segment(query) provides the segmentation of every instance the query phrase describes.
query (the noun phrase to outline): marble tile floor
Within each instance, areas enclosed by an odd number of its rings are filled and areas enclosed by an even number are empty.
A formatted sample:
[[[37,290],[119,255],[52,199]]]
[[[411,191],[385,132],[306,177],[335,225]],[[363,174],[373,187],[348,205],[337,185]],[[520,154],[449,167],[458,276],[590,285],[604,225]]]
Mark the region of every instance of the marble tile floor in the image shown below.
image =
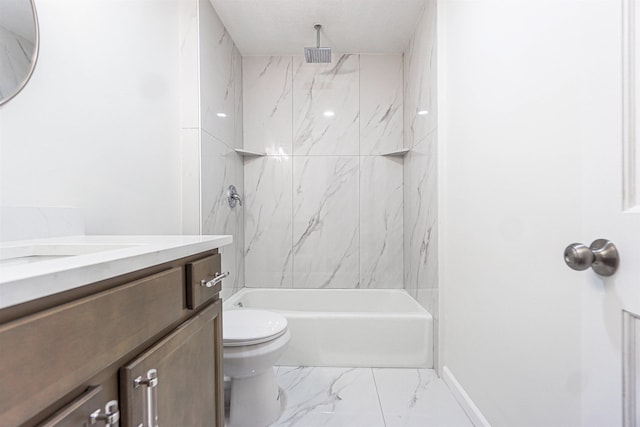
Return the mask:
[[[455,399],[442,379],[438,378],[434,370],[425,369],[355,368],[312,367],[282,367],[275,367],[277,380],[280,388],[283,407],[283,414],[271,427],[426,427],[430,426],[445,427],[474,427]]]

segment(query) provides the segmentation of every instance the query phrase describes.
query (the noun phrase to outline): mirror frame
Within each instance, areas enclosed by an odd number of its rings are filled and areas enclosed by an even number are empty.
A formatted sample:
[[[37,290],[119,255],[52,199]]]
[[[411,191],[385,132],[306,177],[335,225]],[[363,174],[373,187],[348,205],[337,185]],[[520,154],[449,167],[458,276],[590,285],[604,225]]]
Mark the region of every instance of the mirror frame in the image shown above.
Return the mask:
[[[35,37],[34,50],[32,58],[31,65],[25,77],[22,81],[17,87],[16,90],[5,98],[0,100],[0,106],[5,104],[19,94],[26,85],[30,79],[33,74],[39,56],[40,42],[40,35],[38,17],[35,2],[35,0],[29,0],[31,5],[33,22],[34,26],[35,33]]]

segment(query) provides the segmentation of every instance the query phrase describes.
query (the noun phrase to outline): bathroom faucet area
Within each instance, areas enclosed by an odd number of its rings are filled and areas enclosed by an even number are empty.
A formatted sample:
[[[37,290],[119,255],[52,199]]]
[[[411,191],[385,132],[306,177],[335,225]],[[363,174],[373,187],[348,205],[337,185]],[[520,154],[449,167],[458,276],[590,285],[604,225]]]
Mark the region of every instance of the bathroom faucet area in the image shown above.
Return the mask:
[[[640,427],[640,143],[640,130],[639,0],[516,2],[509,0],[127,0],[0,0],[0,426],[16,427],[98,425],[128,427],[480,427]]]

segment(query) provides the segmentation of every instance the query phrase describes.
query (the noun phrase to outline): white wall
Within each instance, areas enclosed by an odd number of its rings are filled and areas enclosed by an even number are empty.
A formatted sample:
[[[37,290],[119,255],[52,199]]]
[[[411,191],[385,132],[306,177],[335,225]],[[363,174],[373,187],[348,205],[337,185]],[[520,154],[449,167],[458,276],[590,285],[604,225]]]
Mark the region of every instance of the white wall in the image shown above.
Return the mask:
[[[593,111],[607,106],[582,102],[593,89],[590,77],[597,67],[598,49],[616,49],[616,45],[594,45],[590,36],[603,23],[613,29],[617,1],[587,2],[563,1],[537,2],[442,0],[438,6],[439,116],[440,242],[441,247],[440,276],[443,321],[442,354],[444,361],[492,426],[573,426],[590,424],[580,417],[582,396],[590,384],[581,369],[580,334],[581,329],[580,292],[584,277],[563,265],[562,250],[581,236],[581,198],[582,178],[581,143],[592,136],[581,130]],[[610,425],[618,425],[617,413],[609,414]]]
[[[39,0],[37,4],[41,39],[40,56],[33,76],[23,92],[0,109],[0,205],[74,206],[83,209],[87,234],[171,234],[181,232],[180,207],[179,81],[179,25],[177,0],[115,2],[106,0],[78,1]]]

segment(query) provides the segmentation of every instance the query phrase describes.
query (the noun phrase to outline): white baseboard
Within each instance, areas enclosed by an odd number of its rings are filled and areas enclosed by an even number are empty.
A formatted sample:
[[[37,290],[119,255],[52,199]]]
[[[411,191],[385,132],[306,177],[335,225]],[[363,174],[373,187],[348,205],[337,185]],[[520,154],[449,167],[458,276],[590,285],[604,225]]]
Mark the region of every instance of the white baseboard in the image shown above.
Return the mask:
[[[457,401],[461,406],[475,427],[492,427],[486,419],[457,380],[451,371],[446,365],[442,369],[442,377]]]

